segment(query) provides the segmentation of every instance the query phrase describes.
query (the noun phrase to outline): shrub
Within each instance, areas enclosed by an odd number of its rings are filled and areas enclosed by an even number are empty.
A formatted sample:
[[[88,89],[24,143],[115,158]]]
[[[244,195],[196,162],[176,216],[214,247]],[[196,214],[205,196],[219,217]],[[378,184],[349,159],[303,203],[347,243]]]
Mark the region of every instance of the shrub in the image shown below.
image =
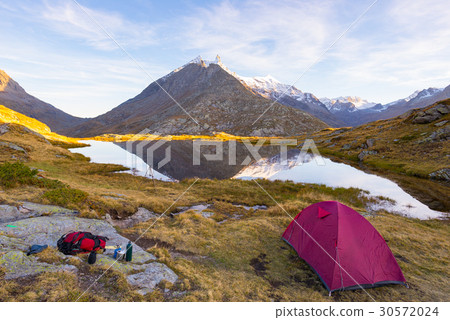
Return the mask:
[[[12,163],[7,162],[0,165],[0,184],[6,188],[11,188],[21,184],[33,184],[37,179],[36,174],[37,176],[38,170],[36,169],[32,169],[20,162]]]
[[[47,191],[43,194],[43,198],[49,200],[53,204],[61,206],[66,206],[70,204],[78,204],[83,202],[87,200],[88,194],[85,192],[77,189],[73,189],[65,186],[65,187],[54,189]]]

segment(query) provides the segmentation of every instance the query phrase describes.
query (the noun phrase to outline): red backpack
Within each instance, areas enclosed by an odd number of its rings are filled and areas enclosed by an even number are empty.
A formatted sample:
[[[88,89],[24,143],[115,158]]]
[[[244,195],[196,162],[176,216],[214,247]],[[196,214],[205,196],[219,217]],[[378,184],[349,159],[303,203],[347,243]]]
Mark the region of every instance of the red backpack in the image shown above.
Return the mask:
[[[79,253],[88,253],[100,250],[105,249],[106,243],[109,239],[106,237],[94,235],[88,232],[72,232],[62,236],[57,243],[58,250],[67,255],[75,255]]]

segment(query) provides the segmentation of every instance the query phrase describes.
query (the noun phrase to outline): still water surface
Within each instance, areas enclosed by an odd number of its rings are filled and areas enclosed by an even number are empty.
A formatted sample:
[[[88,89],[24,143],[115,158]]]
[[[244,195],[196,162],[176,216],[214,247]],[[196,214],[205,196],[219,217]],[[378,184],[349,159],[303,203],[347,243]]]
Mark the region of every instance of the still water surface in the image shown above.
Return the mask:
[[[372,174],[363,171],[342,163],[338,163],[326,158],[319,159],[308,156],[302,156],[297,149],[289,150],[286,162],[281,160],[279,153],[279,148],[267,146],[260,149],[261,159],[252,162],[248,165],[243,164],[248,156],[247,149],[239,143],[236,146],[236,165],[230,165],[229,149],[225,146],[223,151],[224,155],[222,160],[207,161],[203,154],[214,154],[214,146],[206,147],[202,150],[200,165],[193,165],[192,141],[168,141],[166,147],[160,148],[153,153],[151,166],[156,168],[166,155],[165,148],[170,145],[171,160],[157,171],[149,169],[146,152],[142,157],[135,156],[136,148],[127,148],[132,152],[128,152],[124,143],[119,143],[95,141],[83,141],[91,145],[88,147],[72,149],[71,151],[80,153],[91,158],[91,162],[121,164],[131,169],[127,172],[137,175],[145,176],[167,181],[176,180],[192,177],[225,179],[229,178],[244,179],[262,178],[272,180],[289,180],[300,183],[307,183],[322,184],[332,187],[357,188],[368,191],[370,196],[381,196],[393,199],[395,203],[385,201],[371,208],[372,210],[385,209],[399,214],[422,219],[438,218],[443,216],[443,213],[431,209],[407,193],[394,182],[388,179]]]

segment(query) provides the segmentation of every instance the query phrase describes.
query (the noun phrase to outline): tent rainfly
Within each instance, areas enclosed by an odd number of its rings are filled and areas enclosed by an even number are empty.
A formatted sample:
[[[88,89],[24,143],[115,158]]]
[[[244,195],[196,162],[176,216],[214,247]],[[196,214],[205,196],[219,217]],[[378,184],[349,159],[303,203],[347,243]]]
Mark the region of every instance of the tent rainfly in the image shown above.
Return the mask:
[[[340,290],[349,290],[376,287],[389,284],[401,284],[407,286],[404,276],[390,249],[383,238],[373,226],[366,219],[353,209],[336,201],[326,201],[314,204],[306,208],[297,215],[284,232],[283,239],[295,249],[299,256],[307,262],[319,276],[329,293]]]

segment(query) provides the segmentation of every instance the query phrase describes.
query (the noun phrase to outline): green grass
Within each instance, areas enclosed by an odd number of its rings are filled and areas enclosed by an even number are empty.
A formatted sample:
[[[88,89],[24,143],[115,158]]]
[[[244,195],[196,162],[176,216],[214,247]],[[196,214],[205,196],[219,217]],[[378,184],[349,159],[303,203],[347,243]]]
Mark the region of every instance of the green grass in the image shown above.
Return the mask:
[[[79,204],[85,202],[88,197],[87,193],[80,190],[64,187],[62,188],[59,188],[47,191],[43,194],[43,198],[48,200],[50,203],[61,206],[67,206],[75,204]]]
[[[31,169],[27,166],[20,162],[11,163],[7,162],[0,165],[0,185],[6,188],[12,188],[21,185],[28,184],[32,184],[36,183],[36,176],[38,173],[38,169]]]

